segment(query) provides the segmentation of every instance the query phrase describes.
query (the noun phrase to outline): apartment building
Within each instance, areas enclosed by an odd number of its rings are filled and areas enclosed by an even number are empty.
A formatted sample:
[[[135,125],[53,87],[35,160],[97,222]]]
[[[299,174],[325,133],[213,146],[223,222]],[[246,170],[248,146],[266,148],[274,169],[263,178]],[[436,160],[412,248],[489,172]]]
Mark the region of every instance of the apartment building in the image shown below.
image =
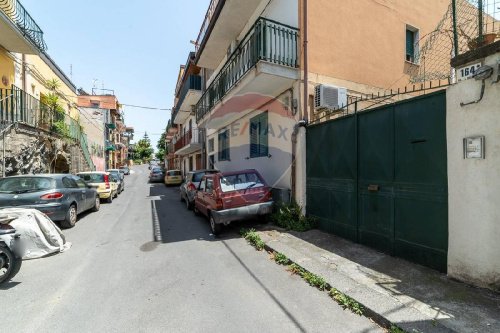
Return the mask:
[[[124,138],[130,136],[129,132],[134,130],[131,127],[128,131],[125,124],[121,107],[117,98],[112,90],[106,91],[107,93],[100,94],[94,89],[92,94],[88,94],[81,90],[78,99],[78,106],[87,109],[92,109],[95,116],[99,117],[103,123],[102,142],[98,136],[95,142],[104,146],[104,151],[105,169],[116,168],[128,163],[128,145],[125,143],[129,140]],[[97,160],[100,157],[94,156]]]
[[[177,84],[175,94],[175,102],[171,117],[172,124],[176,125],[177,129],[171,140],[171,150],[168,152],[175,154],[169,158],[174,159],[173,166],[180,169],[184,175],[188,172],[194,170],[204,167],[202,156],[202,150],[204,139],[204,132],[197,125],[194,109],[195,105],[201,96],[201,69],[195,65],[195,53],[191,51],[185,65],[180,66]],[[167,141],[169,139],[167,134]]]
[[[196,123],[206,134],[206,165],[225,171],[252,168],[258,169],[271,186],[291,191],[300,204],[305,204],[306,154],[305,131],[303,127],[315,114],[315,89],[320,85],[333,87],[337,95],[333,96],[335,107],[341,107],[346,96],[369,94],[408,84],[412,72],[424,65],[418,57],[419,41],[435,29],[448,8],[450,1],[442,0],[409,1],[365,0],[350,2],[335,0],[212,0],[197,38],[195,64],[202,69],[202,95],[195,105]]]
[[[90,157],[86,140],[86,135],[81,131],[79,111],[76,104],[77,100],[76,88],[70,79],[48,54],[43,32],[36,22],[18,0],[9,0],[0,2],[0,114],[2,122],[2,127],[7,127],[11,124],[20,123],[31,128],[41,129],[48,135],[67,138],[71,139],[72,145],[68,147],[69,155],[64,156],[52,150],[49,152],[56,154],[54,165],[39,166],[34,169],[67,171],[92,170],[94,166]],[[11,153],[15,155],[20,146],[12,147]],[[46,153],[43,159],[51,160]],[[34,148],[37,154],[43,154]],[[33,147],[37,146],[32,141]]]

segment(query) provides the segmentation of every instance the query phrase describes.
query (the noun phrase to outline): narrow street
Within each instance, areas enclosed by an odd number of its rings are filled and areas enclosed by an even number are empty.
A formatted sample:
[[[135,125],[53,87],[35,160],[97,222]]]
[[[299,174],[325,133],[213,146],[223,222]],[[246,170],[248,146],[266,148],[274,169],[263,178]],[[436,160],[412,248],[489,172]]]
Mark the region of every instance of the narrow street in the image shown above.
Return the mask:
[[[63,231],[73,246],[69,251],[42,259],[24,262],[20,272],[13,281],[0,287],[0,308],[9,309],[8,315],[2,317],[2,331],[16,332],[217,332],[377,332],[382,330],[367,319],[343,310],[324,293],[319,292],[268,259],[265,253],[256,251],[237,235],[237,226],[226,230],[221,239],[210,236],[208,223],[201,217],[197,217],[179,202],[177,188],[147,182],[148,170],[146,166],[134,167],[134,174],[126,177],[126,190],[111,204],[102,204],[100,212],[82,215],[75,228]],[[161,229],[162,242],[154,242],[152,200],[156,207]]]

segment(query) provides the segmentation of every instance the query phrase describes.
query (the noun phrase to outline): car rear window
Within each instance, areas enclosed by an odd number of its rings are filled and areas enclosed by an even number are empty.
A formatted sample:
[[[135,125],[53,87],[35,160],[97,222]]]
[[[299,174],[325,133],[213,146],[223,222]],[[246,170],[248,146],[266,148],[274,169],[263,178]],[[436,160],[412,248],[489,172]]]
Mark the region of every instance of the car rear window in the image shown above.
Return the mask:
[[[89,183],[104,183],[104,174],[99,174],[95,173],[97,174],[77,174],[80,178]]]
[[[154,169],[153,168],[152,173],[157,174],[163,173],[162,172],[162,170],[160,169]]]
[[[0,193],[22,193],[42,191],[56,188],[56,183],[55,179],[42,177],[14,177],[10,178],[5,178],[0,180]]]
[[[217,172],[218,171],[203,171],[205,172],[201,172],[195,173],[193,175],[192,182],[201,182],[202,177],[206,174],[213,174]]]
[[[231,175],[220,178],[220,184],[222,192],[227,192],[231,191],[240,190],[265,186],[265,183],[257,173],[242,173],[240,174]]]
[[[179,171],[168,171],[167,174],[169,176],[181,176],[181,172]]]

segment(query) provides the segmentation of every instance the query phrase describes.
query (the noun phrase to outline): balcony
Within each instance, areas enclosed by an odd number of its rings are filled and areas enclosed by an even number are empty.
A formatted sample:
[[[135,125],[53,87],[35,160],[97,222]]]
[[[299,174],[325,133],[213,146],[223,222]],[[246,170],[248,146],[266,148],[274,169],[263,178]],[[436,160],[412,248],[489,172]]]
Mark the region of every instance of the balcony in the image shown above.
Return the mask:
[[[172,118],[174,124],[183,124],[189,116],[191,114],[193,106],[196,105],[202,94],[201,91],[201,76],[197,75],[189,75],[183,85],[179,93],[179,98],[173,113]]]
[[[38,54],[45,51],[47,48],[43,36],[43,32],[37,24],[18,0],[0,0],[0,31],[3,31],[0,35],[0,44],[8,50],[14,52],[28,54]]]
[[[188,131],[177,140],[174,145],[175,153],[177,155],[185,155],[190,154],[199,150],[201,150],[203,139],[203,132],[198,129],[192,129]]]
[[[204,117],[214,109],[220,101],[230,93],[246,94],[251,93],[271,96],[275,96],[284,90],[290,87],[295,80],[299,79],[298,64],[298,29],[267,19],[259,18],[213,80],[200,99],[195,108],[197,123],[202,122]],[[234,91],[236,86],[238,86],[238,92]]]
[[[200,30],[197,40],[197,65],[204,68],[215,69],[225,56],[227,48],[230,43],[238,38],[238,36],[263,0],[211,0],[210,4]]]

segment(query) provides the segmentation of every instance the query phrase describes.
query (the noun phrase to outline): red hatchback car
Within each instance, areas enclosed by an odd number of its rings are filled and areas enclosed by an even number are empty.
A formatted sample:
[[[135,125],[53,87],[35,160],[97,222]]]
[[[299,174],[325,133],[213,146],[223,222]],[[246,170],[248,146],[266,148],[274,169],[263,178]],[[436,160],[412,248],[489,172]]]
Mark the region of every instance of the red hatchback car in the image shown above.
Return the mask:
[[[200,182],[195,198],[194,209],[195,213],[207,216],[210,221],[211,232],[215,235],[220,233],[223,225],[227,225],[233,221],[249,219],[271,214],[273,205],[271,189],[256,170],[251,169],[240,171],[205,175]]]

